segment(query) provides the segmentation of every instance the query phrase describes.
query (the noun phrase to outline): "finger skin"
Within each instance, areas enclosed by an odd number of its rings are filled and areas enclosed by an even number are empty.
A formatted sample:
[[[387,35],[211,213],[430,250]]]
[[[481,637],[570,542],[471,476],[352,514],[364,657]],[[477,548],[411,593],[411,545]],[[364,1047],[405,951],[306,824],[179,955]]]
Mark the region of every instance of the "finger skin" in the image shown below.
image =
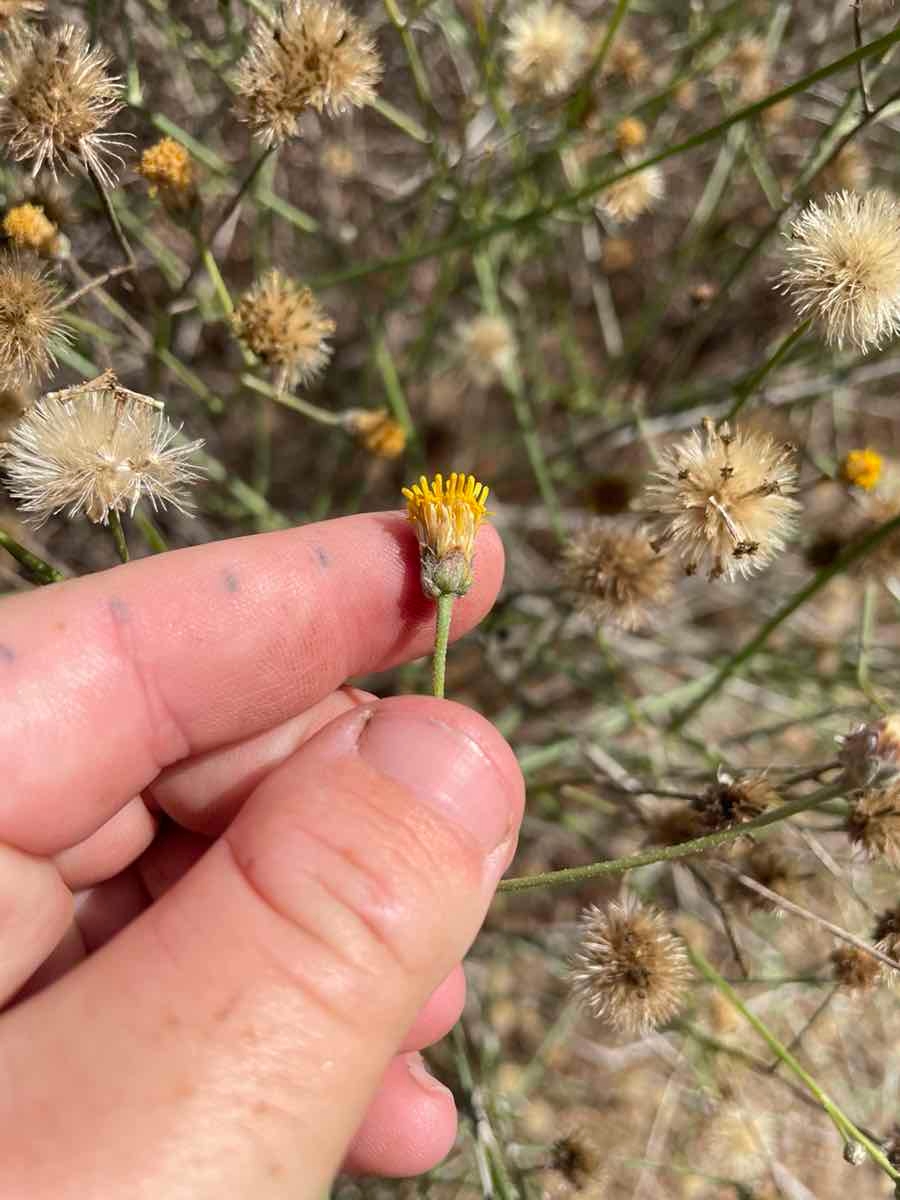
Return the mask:
[[[8,1192],[38,1200],[107,1200],[110,1195],[218,1200],[320,1200],[418,1011],[466,951],[481,921],[520,820],[524,791],[514,756],[495,730],[461,706],[422,697],[404,697],[356,709],[328,725],[255,792],[223,837],[141,917],[64,979],[10,1012],[0,1025],[0,1069],[8,1084],[0,1095],[0,1153]],[[420,774],[403,776],[411,762]]]
[[[433,638],[434,604],[420,592],[417,543],[411,526],[400,513],[344,518],[301,528],[177,551],[2,601],[0,670],[0,759],[17,788],[0,795],[0,841],[31,853],[53,855],[86,838],[173,763],[273,728],[321,699],[352,676],[427,653]],[[474,587],[456,606],[452,630],[458,636],[476,624],[492,604],[502,576],[502,550],[496,533],[486,526],[480,531]]]
[[[0,1004],[5,1003],[52,952],[63,937],[69,925],[73,910],[73,898],[53,864],[32,857],[10,847],[0,846]]]
[[[457,1127],[457,1116],[452,1093],[428,1072],[419,1054],[413,1053],[399,1056],[392,1061],[353,1139],[343,1169],[353,1174],[374,1174],[395,1178],[411,1177],[432,1169],[446,1156],[454,1143]]]

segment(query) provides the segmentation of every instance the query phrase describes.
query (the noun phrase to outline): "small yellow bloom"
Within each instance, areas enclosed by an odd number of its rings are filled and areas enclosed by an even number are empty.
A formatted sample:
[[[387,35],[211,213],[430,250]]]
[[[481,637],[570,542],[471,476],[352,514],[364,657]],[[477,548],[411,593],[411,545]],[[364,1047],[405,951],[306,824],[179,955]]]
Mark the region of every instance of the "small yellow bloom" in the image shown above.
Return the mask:
[[[489,489],[472,476],[453,472],[446,481],[441,474],[436,474],[431,482],[424,476],[410,488],[403,489],[409,519],[415,526],[420,546],[423,592],[432,598],[448,594],[462,596],[468,591],[473,581],[474,542],[478,527],[487,514],[486,505]]]
[[[625,117],[617,126],[615,132],[616,146],[620,153],[625,153],[630,150],[637,149],[645,145],[647,138],[647,130],[645,125],[640,119],[633,117]]]
[[[871,448],[861,449],[851,450],[845,457],[841,465],[841,478],[846,482],[861,488],[866,491],[870,491],[875,488],[881,477],[883,469],[883,457]]]
[[[374,410],[352,409],[345,414],[345,426],[366,450],[377,457],[391,459],[398,457],[403,453],[406,445],[406,432],[398,422],[390,417],[386,409],[380,408]]]
[[[46,217],[42,207],[28,203],[24,203],[10,209],[3,218],[3,232],[17,247],[43,252],[50,252],[57,236],[57,229],[54,223]]]
[[[166,207],[183,210],[191,207],[195,198],[195,177],[192,159],[186,148],[171,137],[165,137],[143,151],[139,171],[150,185],[150,193],[153,197],[158,193]]]

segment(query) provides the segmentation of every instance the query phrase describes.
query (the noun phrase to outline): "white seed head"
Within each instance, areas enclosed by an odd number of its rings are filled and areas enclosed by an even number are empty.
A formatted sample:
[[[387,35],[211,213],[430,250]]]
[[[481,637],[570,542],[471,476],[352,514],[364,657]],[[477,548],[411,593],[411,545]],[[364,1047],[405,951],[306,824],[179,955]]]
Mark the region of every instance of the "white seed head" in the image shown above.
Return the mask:
[[[811,316],[823,331],[828,345],[841,349],[848,344],[861,352],[880,347],[900,331],[900,202],[884,191],[871,191],[864,195],[843,191],[826,197],[822,206],[813,201],[792,225],[786,249],[788,264],[779,277],[780,289],[788,294],[799,317]]]
[[[655,206],[665,193],[665,178],[660,168],[654,165],[618,180],[603,190],[596,200],[596,208],[624,224],[632,222]],[[627,158],[626,165],[630,165]]]
[[[133,513],[141,497],[146,498],[154,509],[171,505],[183,513],[191,508],[185,490],[200,477],[200,470],[188,460],[202,444],[201,440],[177,446],[178,429],[151,403],[124,399],[121,388],[74,389],[42,399],[29,410],[12,429],[4,463],[9,493],[24,512],[32,514],[37,524],[64,510],[70,518],[83,514],[96,523],[107,523],[110,511]]]
[[[509,31],[505,40],[509,78],[515,90],[523,96],[557,96],[568,90],[584,65],[588,44],[587,31],[579,18],[560,3],[549,4],[542,0],[537,0],[509,20]]]
[[[801,505],[791,496],[798,488],[793,446],[777,443],[769,436],[739,429],[732,434],[726,425],[718,431],[713,422],[707,421],[702,432],[696,430],[665,453],[639,506],[654,517],[659,533],[654,544],[659,548],[669,545],[684,558],[688,575],[707,565],[709,579],[748,577],[769,563],[783,548]]]

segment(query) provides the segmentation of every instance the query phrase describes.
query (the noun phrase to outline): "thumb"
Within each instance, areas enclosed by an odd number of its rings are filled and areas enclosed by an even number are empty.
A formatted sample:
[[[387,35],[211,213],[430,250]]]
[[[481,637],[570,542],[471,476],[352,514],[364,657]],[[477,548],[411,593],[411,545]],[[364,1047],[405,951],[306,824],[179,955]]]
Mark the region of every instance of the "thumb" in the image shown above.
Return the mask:
[[[406,697],[365,705],[332,722],[261,785],[223,836],[182,880],[122,934],[62,981],[14,1011],[0,1025],[0,1048],[15,1104],[0,1120],[0,1155],[12,1194],[85,1200],[117,1194],[176,1197],[321,1197],[383,1076],[422,1004],[468,949],[513,849],[523,801],[523,783],[511,751],[492,727],[474,713],[446,701]]]

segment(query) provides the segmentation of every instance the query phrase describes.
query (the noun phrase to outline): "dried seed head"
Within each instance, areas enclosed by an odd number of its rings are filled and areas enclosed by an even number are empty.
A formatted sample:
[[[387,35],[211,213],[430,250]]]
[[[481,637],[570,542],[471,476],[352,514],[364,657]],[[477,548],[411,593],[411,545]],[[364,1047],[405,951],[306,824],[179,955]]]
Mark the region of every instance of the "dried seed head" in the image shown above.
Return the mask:
[[[498,379],[512,366],[515,355],[515,338],[509,322],[501,316],[484,313],[456,326],[460,344],[460,353],[466,372],[477,385],[484,387]]]
[[[597,210],[610,216],[621,223],[630,223],[653,208],[665,193],[665,181],[662,171],[656,166],[650,166],[638,172],[620,179],[606,187],[595,200]]]
[[[6,140],[10,155],[18,161],[32,160],[35,175],[45,162],[55,176],[58,165],[68,170],[74,160],[84,163],[109,187],[114,183],[114,172],[107,160],[122,162],[117,150],[127,144],[123,137],[102,131],[122,106],[119,78],[108,74],[109,54],[97,48],[91,48],[84,30],[68,25],[46,32],[31,27],[15,30],[0,58],[0,135]]]
[[[3,219],[3,231],[13,244],[21,249],[27,249],[46,254],[52,253],[58,238],[58,232],[54,223],[47,218],[42,207],[26,203],[10,208]]]
[[[250,48],[237,69],[238,114],[266,146],[278,145],[297,133],[298,119],[308,107],[333,116],[373,103],[383,67],[374,43],[357,20],[336,0],[286,0],[274,25],[262,20],[253,30]]]
[[[900,203],[883,190],[860,195],[845,191],[825,197],[824,207],[812,202],[793,224],[786,249],[788,264],[779,277],[781,290],[788,294],[799,317],[812,316],[824,332],[827,344],[842,349],[847,344],[862,352],[879,347],[900,331]]]
[[[754,774],[738,780],[720,768],[717,773],[716,779],[694,806],[700,816],[704,832],[714,832],[748,822],[780,804],[780,798],[765,774]]]
[[[44,0],[0,0],[0,31],[8,31],[14,24],[25,20],[29,17],[43,13],[46,6]]]
[[[884,787],[870,788],[855,799],[847,819],[847,829],[852,842],[861,847],[869,859],[883,858],[893,867],[900,867],[900,780],[896,780]]]
[[[570,975],[573,991],[596,1018],[606,1021],[618,1031],[631,1034],[648,1032],[671,1019],[680,1008],[690,975],[688,959],[682,942],[670,932],[667,921],[661,913],[629,897],[623,902],[614,902],[604,909],[594,906],[583,911],[580,922],[580,940],[572,965]]]
[[[627,36],[617,36],[614,40],[604,63],[603,72],[605,76],[618,77],[631,86],[635,86],[643,82],[649,74],[650,63],[639,40]],[[598,46],[605,36],[605,30],[601,28],[597,31],[596,42]]]
[[[870,448],[850,450],[842,461],[840,468],[840,476],[846,482],[867,491],[872,490],[878,483],[881,476],[884,463],[882,456]]]
[[[855,946],[848,944],[840,944],[831,954],[832,971],[835,982],[842,988],[848,991],[865,992],[876,986],[882,975],[882,965],[876,958]]]
[[[537,0],[509,20],[509,31],[505,40],[509,78],[516,93],[523,97],[553,97],[564,93],[570,88],[584,65],[587,48],[587,36],[585,27],[579,18],[560,3],[548,3],[544,0]]]
[[[420,549],[422,587],[426,596],[435,599],[442,595],[465,595],[473,581],[474,545],[478,528],[487,514],[486,505],[489,489],[470,475],[463,475],[453,472],[446,481],[440,473],[430,481],[424,476],[410,488],[403,488],[402,493],[407,502],[407,517],[415,527]]]
[[[638,149],[645,145],[647,140],[647,131],[645,123],[636,117],[626,117],[616,126],[615,135],[616,147],[621,154]]]
[[[182,144],[170,137],[165,137],[143,151],[138,173],[149,183],[151,196],[159,195],[162,202],[168,211],[181,212],[190,209],[197,200],[194,165],[189,152]]]
[[[573,1188],[581,1191],[597,1179],[600,1174],[606,1158],[602,1148],[584,1127],[578,1127],[556,1139],[550,1148],[549,1167],[553,1170],[558,1171]]]
[[[793,899],[798,896],[803,880],[807,877],[800,871],[796,858],[770,842],[756,845],[742,858],[739,864],[741,872],[775,893],[788,899]],[[785,911],[766,897],[741,884],[735,877],[728,882],[728,896],[731,901],[748,910],[765,912],[781,918]]]
[[[758,37],[743,37],[730,53],[716,66],[715,73],[717,78],[733,84],[737,87],[739,98],[748,102],[760,98],[766,94],[769,68],[768,51],[765,40]]]
[[[747,577],[767,565],[784,546],[800,505],[791,496],[798,488],[793,446],[776,443],[766,435],[739,430],[732,434],[726,425],[717,430],[712,421],[705,421],[703,433],[694,431],[665,454],[660,467],[647,487],[641,508],[654,516],[661,531],[653,544],[659,549],[670,543],[686,563],[687,574],[693,574],[707,563],[709,579]]]
[[[599,623],[610,622],[628,630],[644,625],[649,611],[664,602],[672,592],[670,560],[655,552],[645,534],[626,530],[611,521],[596,524],[571,539],[563,549],[563,578],[565,585],[575,593],[579,607]]]
[[[237,306],[232,318],[232,326],[235,334],[248,348],[268,365],[285,369],[290,379],[305,384],[317,376],[329,362],[332,351],[326,340],[335,331],[335,323],[324,311],[310,289],[300,286],[274,268],[246,293]]]
[[[199,478],[199,470],[188,461],[203,442],[175,445],[178,431],[152,402],[119,387],[108,372],[92,385],[88,384],[44,397],[23,416],[12,431],[5,461],[9,492],[23,511],[32,514],[38,525],[65,509],[70,518],[83,514],[96,523],[107,524],[110,511],[133,513],[142,496],[155,508],[170,505],[184,513],[191,507],[184,491]]]
[[[406,443],[406,433],[403,427],[389,415],[386,409],[380,408],[375,410],[351,409],[344,414],[344,426],[359,442],[367,451],[377,457],[389,459],[397,458],[403,453]]]
[[[844,780],[848,788],[864,788],[880,780],[891,779],[900,769],[900,713],[892,713],[873,722],[858,725],[847,735],[839,735],[836,739],[839,745],[838,759],[844,769]]]
[[[46,376],[56,364],[52,343],[68,340],[70,334],[62,322],[58,305],[59,290],[39,265],[14,255],[0,257],[0,373],[6,382],[15,385]]]

